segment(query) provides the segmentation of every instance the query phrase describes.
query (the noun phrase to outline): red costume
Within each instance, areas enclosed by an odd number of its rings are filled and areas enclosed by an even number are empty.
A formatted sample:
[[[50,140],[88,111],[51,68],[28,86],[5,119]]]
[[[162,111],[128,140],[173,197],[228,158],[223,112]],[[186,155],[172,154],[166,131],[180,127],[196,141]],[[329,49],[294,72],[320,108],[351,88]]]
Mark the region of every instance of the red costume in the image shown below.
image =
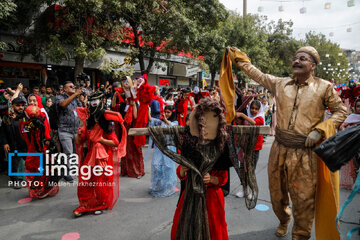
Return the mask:
[[[124,91],[122,87],[116,87],[114,88],[115,92],[116,96],[117,96],[117,100],[114,107],[112,107],[112,110],[118,112],[120,108],[120,104],[125,102],[121,95],[122,94],[124,94]]]
[[[150,86],[148,83],[148,79],[147,74],[144,74],[140,79],[142,78],[145,82],[141,84],[137,91],[137,94],[140,104],[138,111],[137,118],[134,127],[137,128],[144,128],[147,126],[148,120],[149,106],[153,99],[156,88],[154,86]],[[134,139],[134,143],[139,146],[145,146],[146,136],[135,136]]]
[[[348,88],[342,91],[341,96],[342,100],[349,99],[349,102],[352,107],[354,107],[355,101],[359,96],[360,98],[360,85],[357,85],[352,88]]]
[[[190,102],[191,108],[192,111],[192,103],[189,97],[187,98],[181,98],[178,103],[177,106],[177,121],[178,121],[180,126],[185,126],[186,124],[186,119],[188,107],[189,100]]]
[[[155,96],[154,95],[153,100],[154,100],[158,101],[160,105],[160,113],[163,114],[164,112],[164,106],[167,105],[164,101],[163,97]]]
[[[140,103],[136,119],[133,118],[133,105],[129,104],[124,119],[126,131],[133,127],[139,128],[143,128],[147,126],[148,118],[148,109],[154,95],[155,87],[148,85],[148,79],[146,74],[141,77],[139,81],[143,81],[137,84],[137,86],[133,86],[132,81],[129,77],[122,82],[123,88],[128,101],[139,101]],[[127,136],[126,154],[121,161],[121,176],[127,176],[135,178],[139,178],[145,175],[144,166],[143,156],[142,151],[142,146],[145,145],[146,136],[131,136]]]
[[[142,147],[134,143],[134,136],[127,135],[126,155],[121,159],[121,176],[126,176],[136,178],[140,177],[145,175],[144,166],[143,156],[142,151]],[[125,122],[126,131],[130,131],[128,130],[133,127],[133,124],[129,124]]]
[[[206,91],[201,91],[197,94],[196,94],[193,92],[189,93],[189,97],[193,97],[196,104],[198,104],[201,99],[207,97],[211,97],[210,93]]]
[[[27,132],[21,131],[28,148],[28,153],[37,153],[42,152],[44,155],[43,160],[45,164],[45,157],[46,151],[49,147],[51,138],[49,132],[50,134],[50,126],[46,118],[46,115],[41,111],[39,107],[34,106],[30,105],[25,110],[26,114],[31,118],[22,126]],[[35,198],[43,198],[49,195],[53,196],[57,194],[60,188],[52,182],[52,176],[46,176],[44,169],[42,176],[26,176],[27,183],[29,189],[29,193],[30,197]],[[25,168],[27,173],[35,173],[39,172],[40,164],[40,160],[38,156],[27,156],[25,162]],[[42,107],[41,101],[37,103]]]
[[[123,124],[123,120],[120,113],[109,111],[104,111],[103,117],[108,121],[116,121],[120,123],[122,130],[121,140],[120,144],[114,130],[110,133],[106,133],[100,125],[101,120],[97,122],[89,129],[86,127],[87,122],[86,120],[89,116],[87,108],[77,108],[78,115],[83,122],[83,127],[79,129],[78,136],[81,144],[77,144],[77,152],[79,156],[79,172],[78,197],[80,205],[74,211],[75,214],[80,214],[86,212],[90,212],[105,209],[112,209],[116,202],[119,196],[119,162],[122,156],[126,155],[126,130]],[[101,138],[113,141],[117,147],[108,146],[99,142],[100,138]],[[85,158],[83,156],[83,146],[85,142],[87,143],[88,151]],[[103,170],[100,174],[94,174],[95,168]],[[81,170],[86,168],[86,170]]]
[[[210,234],[212,240],[221,240],[228,239],[227,228],[227,224],[225,218],[225,213],[224,206],[225,208],[224,196],[221,187],[227,182],[228,176],[228,171],[224,170],[214,170],[210,172],[210,176],[216,176],[219,181],[219,185],[207,184],[206,195],[206,203]],[[180,215],[184,199],[184,195],[186,192],[184,191],[181,196],[180,200],[175,212],[171,233],[171,239],[174,240],[175,238]],[[186,180],[186,176],[183,178],[180,177],[180,165],[177,169],[177,174],[180,180]]]

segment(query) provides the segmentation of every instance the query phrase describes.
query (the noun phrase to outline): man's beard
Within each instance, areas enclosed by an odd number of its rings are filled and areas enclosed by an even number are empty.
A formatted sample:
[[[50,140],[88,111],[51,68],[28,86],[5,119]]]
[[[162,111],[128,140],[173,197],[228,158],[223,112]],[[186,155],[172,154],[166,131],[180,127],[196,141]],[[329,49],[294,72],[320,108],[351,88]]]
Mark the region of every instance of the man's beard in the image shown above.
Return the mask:
[[[25,112],[23,111],[18,111],[14,109],[14,113],[16,114],[15,120],[18,120],[23,118],[26,117]]]

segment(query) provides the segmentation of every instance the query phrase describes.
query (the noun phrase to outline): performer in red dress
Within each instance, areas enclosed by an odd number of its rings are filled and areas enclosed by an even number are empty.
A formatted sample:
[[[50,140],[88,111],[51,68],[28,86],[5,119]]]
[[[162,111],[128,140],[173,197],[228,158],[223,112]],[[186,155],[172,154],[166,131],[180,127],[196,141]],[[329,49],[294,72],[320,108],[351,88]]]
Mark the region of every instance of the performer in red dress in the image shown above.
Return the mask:
[[[77,108],[78,114],[84,125],[78,131],[78,135],[76,136],[77,152],[79,156],[79,172],[78,197],[80,205],[74,211],[74,215],[77,217],[87,212],[93,212],[100,215],[104,209],[112,209],[118,199],[119,193],[119,175],[118,171],[120,158],[126,154],[126,130],[122,123],[124,123],[120,113],[104,110],[104,94],[101,92],[95,92],[89,96],[89,108]],[[121,125],[121,139],[119,141],[112,127],[111,121],[118,121]],[[88,150],[85,156],[83,147],[86,141]]]
[[[199,87],[197,86],[195,86],[193,92],[189,93],[189,97],[192,97],[194,100],[196,105],[197,104],[198,104],[201,99],[207,97],[211,97],[210,93],[207,91],[201,91]]]
[[[151,86],[148,83],[148,78],[147,74],[145,74],[138,78],[137,79],[137,93],[140,104],[135,125],[135,128],[144,128],[148,125],[148,120],[149,106],[153,99],[156,88],[157,87]],[[145,145],[146,136],[135,136],[134,141],[135,144],[141,147]]]
[[[347,99],[349,99],[349,104],[350,102],[351,107],[355,107],[355,101],[359,96],[360,98],[360,85],[356,85],[356,83],[352,80],[350,80],[349,83],[349,88],[342,91],[341,96],[342,100],[344,101]]]
[[[126,100],[125,101],[127,105],[124,111],[124,124],[127,131],[133,127],[146,127],[148,119],[148,107],[151,102],[154,95],[155,87],[149,86],[147,82],[147,75],[144,76],[133,82],[130,77],[125,77],[121,79],[122,89],[118,89],[119,93],[124,92]],[[145,143],[145,137],[141,136],[131,136],[127,136],[126,154],[121,161],[121,176],[126,176],[136,178],[140,178],[145,175],[144,167],[144,163],[142,151],[142,147]],[[137,101],[140,101],[140,106],[138,110]]]
[[[189,98],[189,91],[185,89],[183,89],[181,93],[180,99],[179,99],[175,105],[177,110],[177,121],[178,121],[180,126],[185,126],[186,124],[186,119],[188,108],[189,100],[191,105],[191,111],[192,109],[192,104]]]
[[[22,136],[26,143],[28,148],[28,153],[43,153],[44,155],[43,159],[45,159],[46,150],[49,150],[49,154],[56,152],[56,148],[50,137],[50,127],[45,115],[38,106],[30,105],[24,110],[26,114],[29,118],[29,120],[23,124],[24,131],[22,131]],[[57,194],[59,190],[57,183],[60,177],[58,176],[47,176],[43,170],[43,176],[26,176],[27,183],[29,189],[29,193],[30,197],[35,198],[44,198],[48,196],[53,196]],[[25,171],[28,173],[38,173],[40,168],[40,167],[44,169],[45,166],[40,166],[40,160],[38,156],[27,156],[25,162]],[[49,168],[52,164],[48,163]],[[45,165],[45,160],[43,162]]]

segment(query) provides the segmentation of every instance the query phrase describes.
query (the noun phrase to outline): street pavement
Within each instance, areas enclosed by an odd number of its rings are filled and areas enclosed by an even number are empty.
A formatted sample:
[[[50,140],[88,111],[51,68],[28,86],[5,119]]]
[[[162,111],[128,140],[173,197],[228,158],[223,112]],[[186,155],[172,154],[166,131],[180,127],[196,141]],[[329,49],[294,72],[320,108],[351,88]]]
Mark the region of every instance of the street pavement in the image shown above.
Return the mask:
[[[179,196],[179,192],[170,197],[164,198],[155,198],[147,193],[150,186],[150,179],[151,159],[145,159],[145,165],[146,175],[140,179],[136,179],[125,177],[120,177],[120,197],[112,211],[106,211],[101,215],[88,215],[74,219],[72,212],[78,204],[75,184],[60,187],[60,191],[56,196],[21,204],[17,201],[28,197],[28,189],[15,190],[6,186],[8,177],[4,175],[0,175],[0,240],[68,240],[72,239],[101,240],[165,240],[170,238],[170,234],[173,216]],[[225,199],[226,205],[225,209],[229,238],[233,240],[266,240],[279,239],[274,234],[278,221],[271,208],[267,176],[267,161],[273,137],[268,137],[261,152],[256,172],[259,189],[259,195],[258,204],[263,204],[269,207],[268,211],[251,210],[247,209],[243,198],[236,198],[235,193],[240,189],[240,183],[232,168],[231,172],[231,180],[230,193]],[[357,226],[353,223],[359,223],[360,215],[360,197],[358,193],[353,201],[345,211],[342,219],[341,228],[342,239],[346,239],[345,234],[352,228]],[[341,188],[340,197],[341,204],[345,201],[350,192]],[[288,236],[280,239],[285,240],[292,239],[289,233]],[[355,233],[352,239],[360,239]],[[146,151],[144,147],[144,157]],[[315,239],[314,235],[311,239]]]

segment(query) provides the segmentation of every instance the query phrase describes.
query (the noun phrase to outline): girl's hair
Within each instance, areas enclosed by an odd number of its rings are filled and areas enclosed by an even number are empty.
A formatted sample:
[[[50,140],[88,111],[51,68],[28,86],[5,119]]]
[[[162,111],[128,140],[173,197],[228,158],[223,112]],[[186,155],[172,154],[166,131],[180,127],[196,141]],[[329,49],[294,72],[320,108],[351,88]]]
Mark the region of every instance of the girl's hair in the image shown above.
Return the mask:
[[[170,118],[167,119],[171,122],[172,122],[174,121],[176,116],[175,111],[175,106],[171,105],[166,105],[164,109],[164,111],[166,110],[170,110],[172,112],[172,116],[171,114]]]
[[[255,100],[251,102],[250,107],[250,108],[255,104],[260,110],[261,106],[261,102],[259,100]]]

